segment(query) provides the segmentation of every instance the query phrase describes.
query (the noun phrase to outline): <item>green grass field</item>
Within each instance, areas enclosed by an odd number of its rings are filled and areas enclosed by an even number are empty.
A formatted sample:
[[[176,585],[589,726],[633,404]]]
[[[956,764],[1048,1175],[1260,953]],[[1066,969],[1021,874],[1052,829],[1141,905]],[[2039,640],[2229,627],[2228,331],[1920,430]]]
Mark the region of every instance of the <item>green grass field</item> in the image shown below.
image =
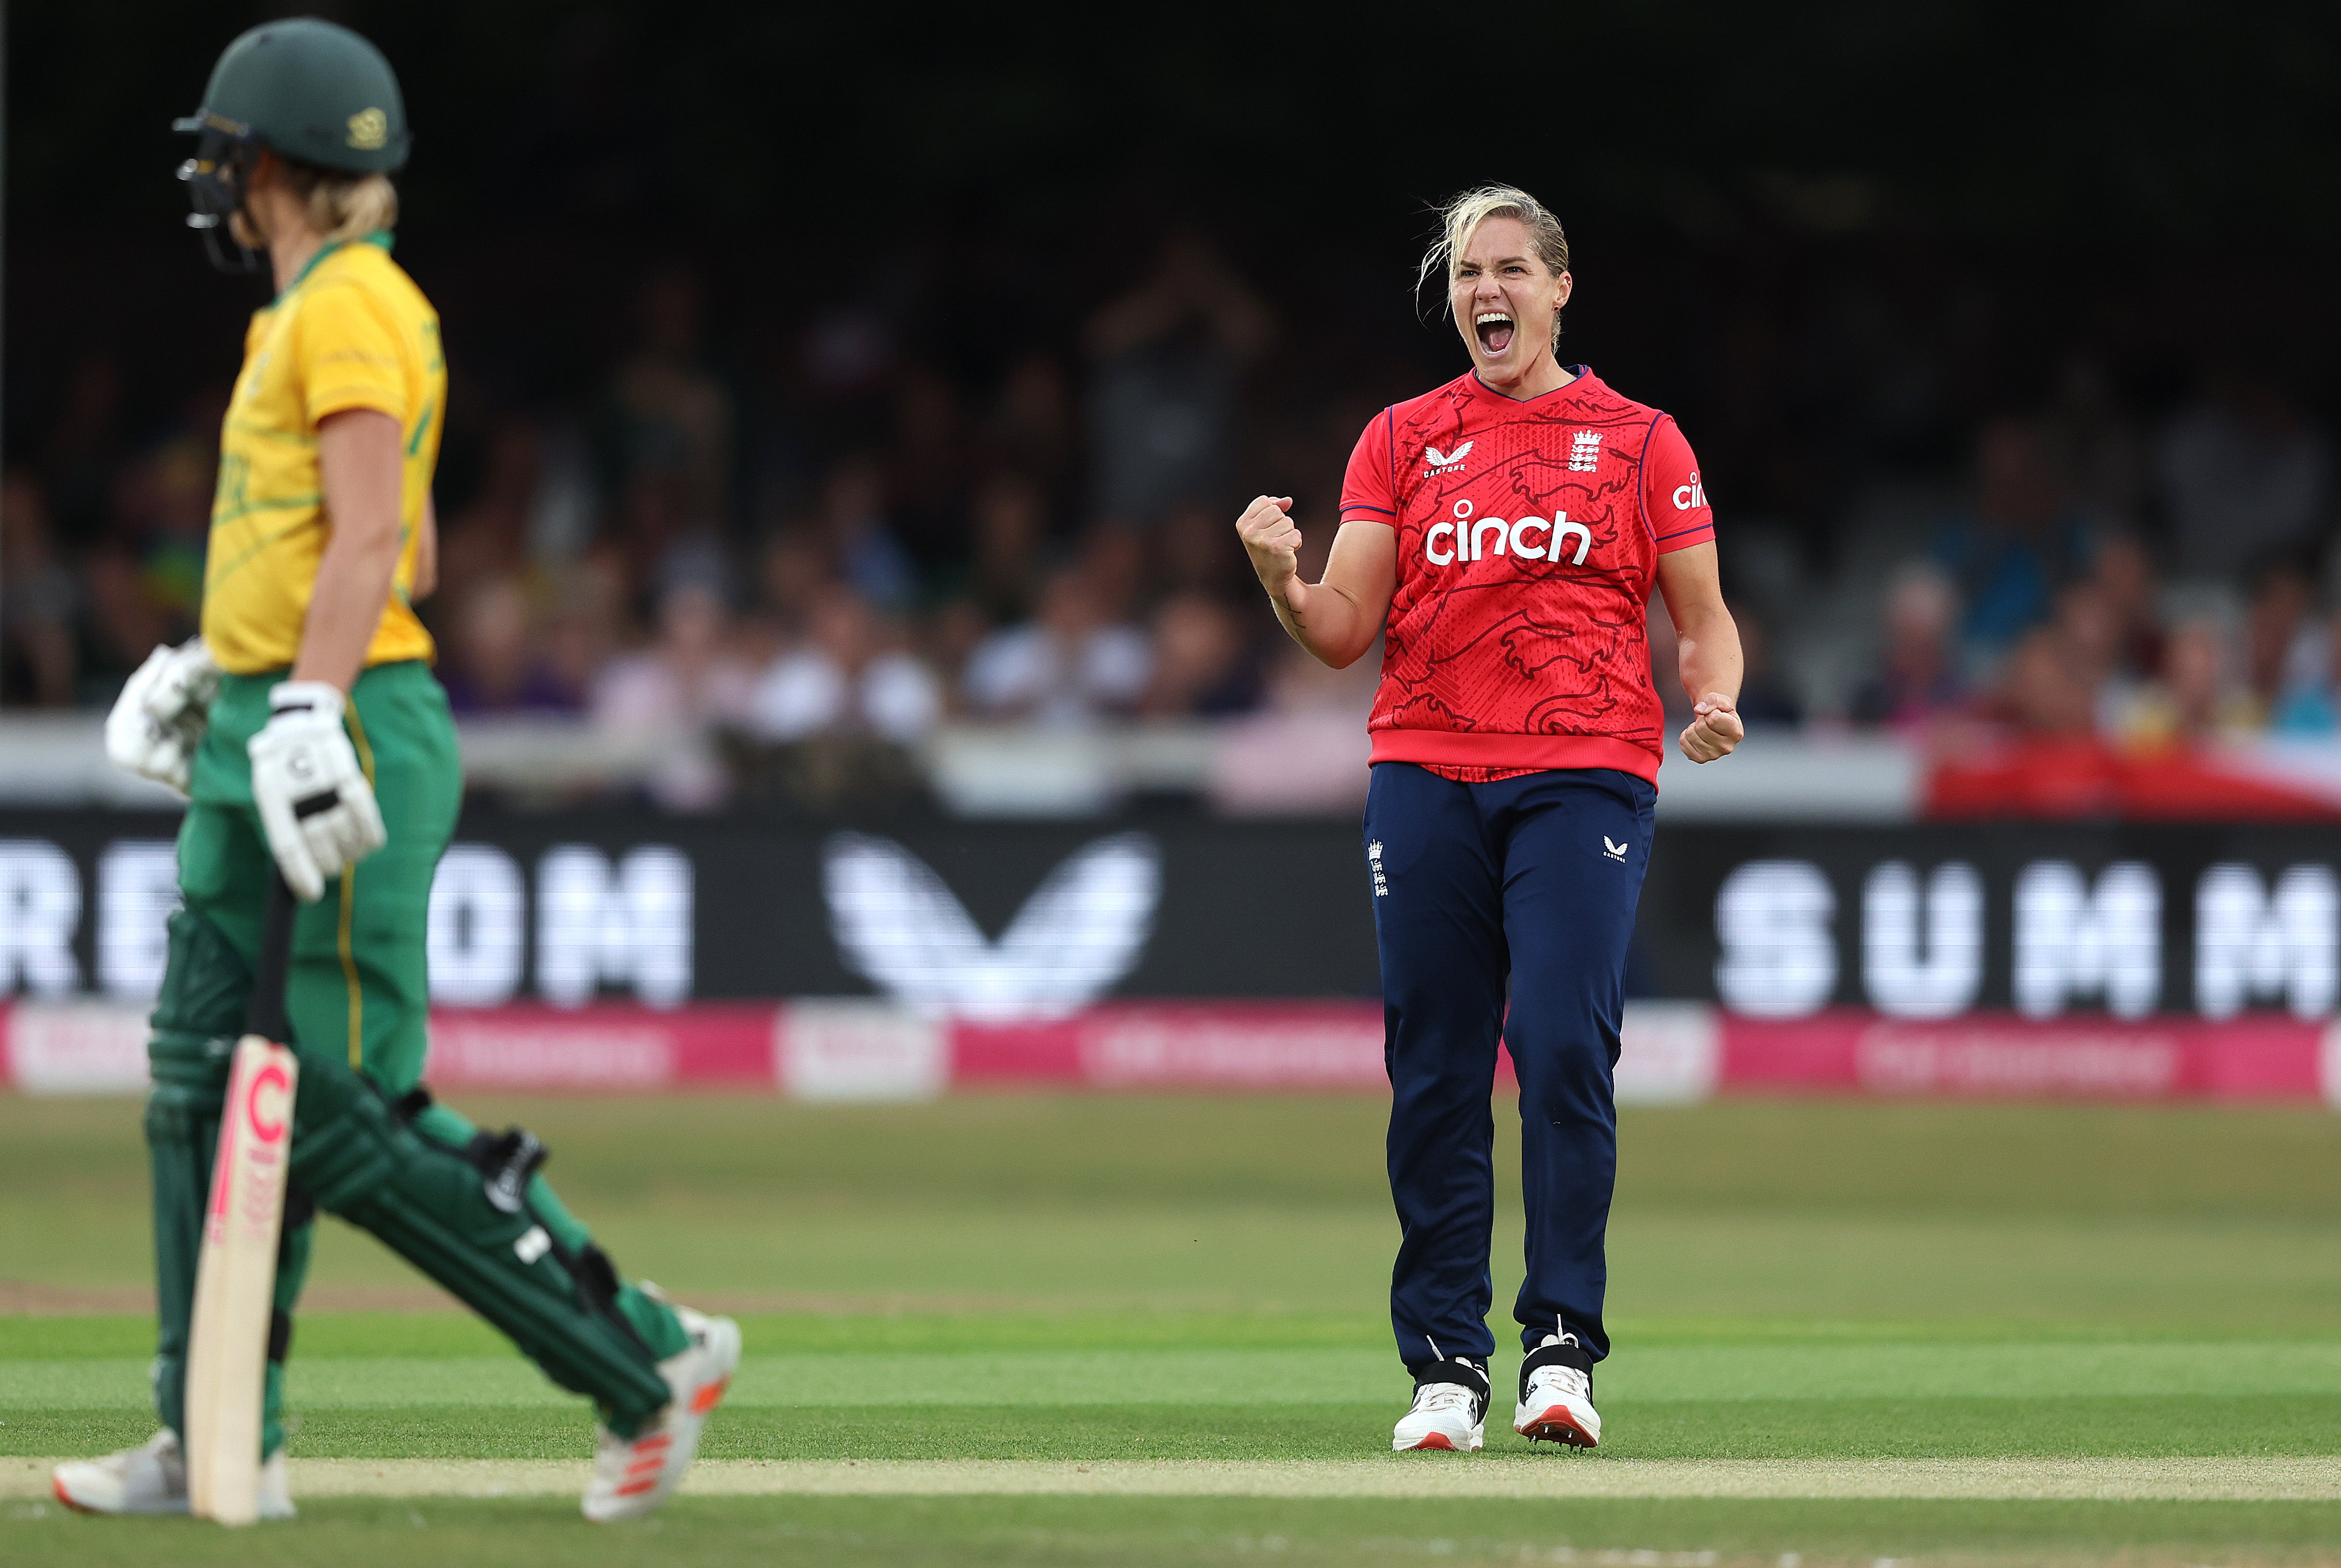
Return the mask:
[[[1381,1105],[1370,1100],[994,1097],[911,1107],[803,1108],[762,1099],[469,1102],[483,1122],[523,1121],[555,1151],[549,1174],[625,1268],[743,1318],[748,1359],[703,1453],[735,1491],[821,1472],[831,1494],[685,1496],[647,1527],[593,1533],[567,1497],[314,1496],[298,1523],[236,1536],[181,1522],[70,1518],[0,1458],[0,1562],[311,1562],[394,1535],[439,1562],[532,1561],[557,1551],[596,1562],[1612,1562],[1643,1568],[1901,1558],[2208,1563],[2341,1560],[2341,1121],[2326,1114],[1753,1103],[1628,1113],[1611,1251],[1614,1355],[1596,1378],[1606,1438],[1596,1455],[1531,1451],[1496,1422],[1479,1457],[1387,1453],[1408,1384],[1390,1349],[1383,1299],[1395,1229],[1380,1174]],[[134,1102],[0,1100],[0,1457],[92,1453],[147,1434],[144,1175]],[[327,1221],[294,1361],[294,1453],[306,1461],[576,1461],[589,1451],[587,1415],[367,1239]],[[1516,1201],[1498,1222],[1498,1339],[1518,1277]],[[1169,1478],[1193,1495],[1095,1494]]]

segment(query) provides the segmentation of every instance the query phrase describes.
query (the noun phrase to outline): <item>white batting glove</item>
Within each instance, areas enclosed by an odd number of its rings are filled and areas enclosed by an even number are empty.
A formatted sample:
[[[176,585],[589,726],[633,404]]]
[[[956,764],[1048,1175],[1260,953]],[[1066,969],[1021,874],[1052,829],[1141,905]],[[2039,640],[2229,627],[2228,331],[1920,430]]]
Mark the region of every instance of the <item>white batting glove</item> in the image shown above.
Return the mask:
[[[272,689],[270,722],[248,742],[254,798],[272,852],[289,886],[304,903],[321,897],[325,881],[384,845],[386,834],[374,794],[361,768],[343,721],[346,699],[337,688],[325,683],[285,681]]]
[[[221,673],[200,635],[176,647],[158,646],[128,679],[109,714],[104,730],[107,760],[126,772],[161,783],[184,797],[189,792],[193,761],[207,726],[208,708],[217,691]]]

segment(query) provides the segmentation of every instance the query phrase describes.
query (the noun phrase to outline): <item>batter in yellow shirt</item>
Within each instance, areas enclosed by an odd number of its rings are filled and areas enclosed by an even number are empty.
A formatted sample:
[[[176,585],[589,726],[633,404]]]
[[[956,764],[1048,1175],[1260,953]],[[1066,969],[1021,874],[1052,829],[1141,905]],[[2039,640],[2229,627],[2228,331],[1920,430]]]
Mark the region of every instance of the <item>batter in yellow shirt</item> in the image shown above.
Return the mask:
[[[322,501],[316,430],[325,416],[354,408],[377,409],[399,421],[404,457],[401,502],[402,541],[392,595],[365,654],[366,665],[433,657],[434,644],[408,602],[418,557],[420,528],[439,449],[447,384],[437,315],[428,300],[390,256],[390,236],[384,232],[360,242],[328,246],[250,324],[244,361],[224,425],[219,474],[209,537],[201,630],[214,660],[230,674],[261,674],[294,664],[331,523]]]

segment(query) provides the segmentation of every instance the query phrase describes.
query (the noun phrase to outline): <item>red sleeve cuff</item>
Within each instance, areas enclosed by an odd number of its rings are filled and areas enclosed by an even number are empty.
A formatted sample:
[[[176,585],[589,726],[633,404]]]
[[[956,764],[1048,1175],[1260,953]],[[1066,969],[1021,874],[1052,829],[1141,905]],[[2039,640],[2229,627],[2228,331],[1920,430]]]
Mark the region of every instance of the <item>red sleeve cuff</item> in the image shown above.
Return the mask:
[[[1715,540],[1715,528],[1711,522],[1680,531],[1672,534],[1659,536],[1656,542],[1657,553],[1664,554]]]

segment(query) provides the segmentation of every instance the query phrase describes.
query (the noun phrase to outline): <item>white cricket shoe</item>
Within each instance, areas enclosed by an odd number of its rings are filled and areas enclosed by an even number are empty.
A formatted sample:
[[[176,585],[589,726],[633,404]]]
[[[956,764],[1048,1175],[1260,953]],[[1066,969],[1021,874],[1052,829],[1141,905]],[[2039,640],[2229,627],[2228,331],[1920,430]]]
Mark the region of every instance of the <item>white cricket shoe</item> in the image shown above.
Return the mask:
[[[1524,1361],[1514,1431],[1533,1442],[1550,1441],[1588,1450],[1598,1446],[1602,1423],[1590,1398],[1590,1362],[1572,1334],[1547,1334],[1539,1348]]]
[[[60,1502],[75,1511],[101,1514],[168,1514],[187,1513],[189,1507],[184,1463],[177,1435],[164,1428],[145,1443],[96,1460],[66,1462],[53,1472],[53,1490]],[[257,1514],[263,1520],[286,1520],[295,1517],[284,1451],[280,1450],[261,1466]]]
[[[599,1426],[593,1475],[582,1504],[585,1518],[595,1523],[613,1522],[644,1515],[672,1494],[694,1458],[705,1420],[721,1401],[741,1358],[742,1342],[739,1325],[729,1318],[710,1316],[679,1305],[672,1308],[692,1341],[689,1347],[660,1363],[659,1369],[673,1393],[670,1403],[629,1442]]]
[[[1489,1384],[1487,1371],[1464,1359],[1443,1360],[1419,1374],[1411,1407],[1393,1428],[1392,1451],[1433,1450],[1479,1452],[1483,1448],[1484,1417],[1489,1400]]]

